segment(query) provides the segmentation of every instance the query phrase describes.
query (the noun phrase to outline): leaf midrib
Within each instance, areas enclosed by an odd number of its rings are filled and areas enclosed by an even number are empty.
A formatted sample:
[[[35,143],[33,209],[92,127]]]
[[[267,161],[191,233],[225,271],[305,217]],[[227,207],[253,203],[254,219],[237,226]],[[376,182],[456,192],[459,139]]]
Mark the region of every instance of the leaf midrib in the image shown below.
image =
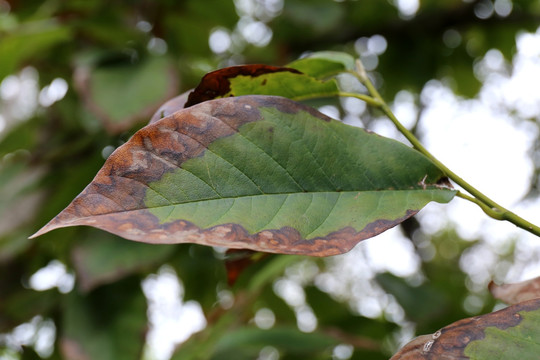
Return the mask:
[[[368,190],[327,191],[312,191],[292,192],[274,193],[252,194],[233,197],[222,197],[202,199],[187,201],[179,203],[171,203],[166,205],[150,206],[138,208],[115,211],[87,216],[81,218],[89,218],[95,216],[107,215],[111,214],[154,209],[158,209],[173,206],[177,206],[186,204],[220,200],[238,199],[261,196],[274,196],[283,195],[306,194],[322,194],[326,193],[331,194],[337,194],[356,193],[359,195],[367,193],[398,192],[404,191],[409,192],[416,191],[425,192],[434,190],[437,191],[455,191],[448,188],[442,188],[436,184],[425,188],[420,187],[411,189],[390,189]],[[110,198],[102,194],[96,194],[107,198],[110,199]],[[166,201],[170,201],[161,195]]]

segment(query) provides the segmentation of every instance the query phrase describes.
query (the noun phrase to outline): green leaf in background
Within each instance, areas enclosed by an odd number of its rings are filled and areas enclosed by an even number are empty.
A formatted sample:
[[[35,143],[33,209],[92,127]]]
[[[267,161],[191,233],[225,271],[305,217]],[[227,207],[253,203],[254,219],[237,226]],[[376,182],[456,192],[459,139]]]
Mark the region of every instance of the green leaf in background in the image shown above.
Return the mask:
[[[176,94],[179,85],[178,76],[170,60],[166,57],[150,57],[134,64],[130,61],[116,61],[94,67],[90,66],[80,66],[75,73],[75,83],[78,91],[82,96],[87,107],[100,119],[107,130],[114,134],[127,130],[135,123],[141,121],[147,121],[159,106],[163,102]]]
[[[217,299],[217,292],[215,291],[220,285],[224,283],[226,278],[225,267],[222,260],[216,257],[214,249],[194,244],[190,246],[178,248],[174,247],[177,251],[169,261],[169,263],[174,269],[179,277],[182,281],[184,289],[183,301],[194,300],[201,304],[202,308],[206,311],[215,308]]]
[[[302,333],[298,329],[291,327],[280,327],[264,330],[254,327],[245,327],[224,335],[216,345],[215,352],[211,359],[252,359],[259,354],[262,348],[269,346],[276,348],[282,353],[305,357],[326,351],[329,356],[333,347],[338,344],[337,340],[326,335],[317,332],[311,333]]]
[[[98,286],[114,282],[126,277],[134,273],[142,272],[162,263],[175,249],[170,246],[162,246],[158,247],[147,244],[136,243],[121,241],[116,237],[109,234],[108,236],[98,235],[93,231],[88,233],[87,237],[79,240],[72,250],[72,258],[81,291],[87,292]]]
[[[22,151],[19,153],[13,153],[4,157],[0,163],[0,238],[21,226],[31,222],[36,214],[36,210],[44,199],[45,195],[41,189],[37,186],[43,178],[47,170],[45,167],[36,166],[31,163],[30,156],[26,152]],[[0,240],[0,248],[4,247],[3,241]]]
[[[506,360],[512,360],[537,359],[540,348],[540,299],[535,299],[517,304],[495,312],[458,321],[445,327],[431,335],[421,336],[413,340],[391,358],[397,360],[447,359]]]
[[[23,62],[35,57],[43,57],[42,53],[48,53],[50,49],[59,44],[67,42],[71,39],[72,35],[71,29],[62,25],[55,19],[40,20],[30,21],[19,24],[8,30],[7,34],[3,33],[0,43],[0,81],[6,76],[16,71],[18,66]],[[0,19],[6,21],[7,15]],[[0,26],[0,31],[5,29]]]
[[[404,310],[408,319],[421,324],[433,319],[438,319],[447,312],[452,300],[447,294],[425,284],[414,287],[408,284],[405,280],[390,273],[382,273],[375,276],[377,283],[388,293],[393,295]]]
[[[65,359],[133,360],[141,358],[147,329],[146,300],[142,292],[139,279],[134,276],[97,289],[85,296],[80,295],[75,290],[69,294],[64,305],[63,332],[60,341],[61,351]]]
[[[415,214],[430,201],[449,202],[456,192],[448,188],[445,176],[432,162],[416,151],[400,143],[333,120],[311,108],[281,97],[245,96],[208,101],[178,112],[137,132],[130,140],[111,155],[92,183],[60,214],[33,236],[37,236],[56,228],[78,225],[93,226],[132,240],[153,243],[182,243],[186,242],[270,252],[322,256],[334,255],[348,251],[361,240],[377,235]]]

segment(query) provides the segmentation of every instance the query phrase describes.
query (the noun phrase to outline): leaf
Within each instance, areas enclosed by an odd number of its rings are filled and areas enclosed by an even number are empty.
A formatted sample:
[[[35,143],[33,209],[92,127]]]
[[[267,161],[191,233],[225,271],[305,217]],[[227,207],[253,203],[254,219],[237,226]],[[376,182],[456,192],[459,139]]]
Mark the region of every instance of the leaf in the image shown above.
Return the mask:
[[[198,302],[205,312],[215,308],[217,299],[217,292],[215,290],[225,282],[226,278],[224,265],[222,260],[215,256],[215,251],[211,248],[195,245],[179,248],[172,246],[178,251],[168,262],[174,269],[183,284],[184,288],[183,300],[186,302],[190,300],[194,300]]]
[[[354,69],[354,58],[347,53],[328,51],[314,52],[306,57],[293,62],[287,67],[278,67],[259,64],[234,66],[221,69],[206,74],[196,88],[165,102],[151,118],[150,124],[183,108],[216,98],[246,95],[279,95],[295,100],[312,97],[332,96],[337,95],[339,91],[337,82],[333,79],[321,81],[339,73],[350,71]]]
[[[225,68],[211,72],[205,75],[198,86],[189,95],[188,100],[185,105],[186,108],[193,105],[216,98],[246,95],[274,95],[283,96],[293,100],[300,100],[315,97],[333,96],[338,95],[339,91],[337,81],[333,79],[326,81],[322,81],[314,77],[304,74],[293,68],[262,65],[242,65]]]
[[[484,359],[488,360],[537,359],[540,346],[540,299],[536,299],[511,306],[499,311],[480,316],[463,319],[443,328],[432,335],[425,335],[415,338],[391,358],[396,360],[447,359]]]
[[[450,298],[446,293],[436,288],[432,285],[424,284],[414,287],[410,286],[403,278],[387,273],[376,274],[375,279],[385,292],[394,296],[404,311],[408,319],[413,321],[417,326],[422,327],[426,322],[431,325],[430,322],[439,320],[450,311],[453,302],[460,300]],[[439,323],[439,326],[446,324],[447,322]]]
[[[126,130],[139,121],[148,119],[158,106],[176,93],[178,86],[178,76],[170,61],[166,58],[160,57],[152,57],[135,64],[129,61],[115,62],[94,67],[86,66],[79,66],[74,74],[76,89],[81,95],[87,108],[101,120],[109,133],[115,134]]]
[[[185,109],[142,129],[111,155],[92,182],[70,205],[33,237],[57,228],[79,225],[93,226],[132,240],[153,243],[195,243],[270,252],[322,256],[336,255],[348,251],[359,241],[376,235],[412,216],[430,201],[449,202],[456,193],[443,185],[448,183],[442,172],[420,153],[400,143],[333,120],[311,108],[281,97],[246,96],[213,100]]]
[[[515,304],[532,299],[540,298],[540,277],[538,277],[533,279],[513,284],[496,285],[493,281],[489,285],[489,290],[495,298],[503,301],[508,304]]]
[[[347,53],[330,51],[322,51],[313,53],[306,57],[299,59],[287,65],[290,67],[299,70],[304,74],[319,79],[324,79],[340,73],[354,70],[355,65],[355,61],[353,57]]]
[[[24,229],[25,225],[33,220],[40,205],[43,201],[45,197],[44,192],[37,186],[43,178],[47,170],[46,167],[33,165],[24,152],[18,153],[13,153],[9,156],[5,156],[0,166],[0,238],[11,235],[13,231]],[[0,261],[6,254],[0,254]],[[0,248],[4,245],[0,239]],[[21,243],[19,245],[25,245]]]
[[[99,236],[95,236],[95,233],[90,233],[88,237],[84,238],[75,245],[72,250],[72,259],[81,291],[87,292],[101,285],[115,282],[134,273],[139,273],[149,269],[153,266],[160,264],[175,250],[171,247],[156,247],[148,244],[132,243],[121,241],[112,235],[108,237]]]
[[[5,32],[5,28],[2,28],[2,41],[0,41],[0,75],[0,81],[6,76],[15,71],[23,64],[34,57],[42,59],[44,54],[48,53],[57,45],[70,41],[73,37],[72,31],[69,27],[65,26],[55,19],[45,19],[43,20],[33,20],[24,22],[9,31]],[[3,20],[7,23],[9,12],[1,14]]]
[[[332,347],[338,344],[338,341],[328,336],[317,332],[311,333],[303,333],[292,327],[280,327],[264,330],[254,327],[244,327],[227,334],[220,340],[216,346],[216,352],[212,358],[219,359],[237,358],[235,354],[243,354],[245,359],[252,359],[259,354],[260,350],[267,346],[272,346],[287,354],[303,355],[306,356],[315,354],[323,351],[327,352],[331,351]]]
[[[60,349],[64,359],[139,360],[143,352],[144,341],[148,325],[146,313],[147,309],[146,300],[140,288],[140,279],[133,277],[105,286],[101,287],[83,297],[76,290],[68,294],[63,305],[62,322],[59,335],[60,341]]]

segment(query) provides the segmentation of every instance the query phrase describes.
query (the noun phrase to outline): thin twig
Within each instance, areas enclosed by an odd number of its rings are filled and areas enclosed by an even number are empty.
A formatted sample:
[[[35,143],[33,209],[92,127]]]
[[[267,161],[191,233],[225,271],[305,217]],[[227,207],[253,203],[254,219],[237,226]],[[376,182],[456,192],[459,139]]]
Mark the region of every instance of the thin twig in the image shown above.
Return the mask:
[[[379,93],[367,75],[363,67],[362,63],[358,60],[356,64],[357,66],[355,73],[357,77],[366,87],[371,95],[370,104],[377,107],[393,122],[396,127],[418,151],[427,157],[452,180],[473,196],[469,196],[458,191],[457,196],[472,202],[480,206],[487,215],[497,220],[506,220],[521,228],[540,237],[540,228],[500,205],[474,187],[448,168],[430,153],[410,131],[400,123]],[[339,95],[348,96],[352,96],[348,93],[342,93]],[[353,97],[360,98],[358,96]]]

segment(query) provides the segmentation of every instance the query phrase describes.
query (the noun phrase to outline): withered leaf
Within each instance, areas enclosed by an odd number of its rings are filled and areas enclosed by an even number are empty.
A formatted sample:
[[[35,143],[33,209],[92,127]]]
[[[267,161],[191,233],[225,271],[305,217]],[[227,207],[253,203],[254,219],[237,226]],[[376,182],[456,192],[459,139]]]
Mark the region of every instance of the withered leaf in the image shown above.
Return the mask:
[[[431,161],[416,151],[400,143],[333,120],[313,109],[285,98],[272,96],[241,96],[208,101],[177,112],[138,131],[131,139],[112,154],[94,179],[70,205],[34,236],[62,227],[80,225],[93,226],[132,240],[151,243],[193,243],[270,252],[322,256],[336,255],[348,251],[358,242],[387,230],[415,214],[430,201],[448,202],[456,192],[440,185],[445,176]]]
[[[492,313],[460,320],[443,328],[431,335],[425,335],[415,338],[394,355],[390,360],[440,360],[475,359],[480,360],[503,359],[507,360],[516,359],[530,359],[537,358],[540,345],[540,299],[529,300]]]

